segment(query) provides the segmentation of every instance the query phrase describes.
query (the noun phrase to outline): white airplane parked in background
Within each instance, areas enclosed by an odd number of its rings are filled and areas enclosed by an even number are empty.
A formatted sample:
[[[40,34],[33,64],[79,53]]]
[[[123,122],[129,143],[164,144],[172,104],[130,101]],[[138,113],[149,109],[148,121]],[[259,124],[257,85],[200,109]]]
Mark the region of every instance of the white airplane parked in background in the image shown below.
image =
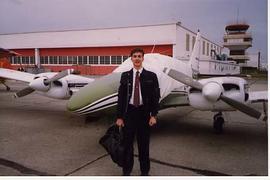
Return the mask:
[[[27,87],[14,94],[15,97],[22,97],[27,95],[35,91],[37,91],[44,95],[48,97],[59,99],[66,99],[70,98],[73,94],[74,92],[78,91],[78,87],[82,87],[91,82],[95,80],[94,79],[88,78],[82,76],[70,74],[74,71],[71,69],[65,70],[61,72],[57,73],[51,72],[36,74],[27,73],[9,69],[1,68],[0,69],[0,77],[5,79],[9,79],[21,81],[29,83]]]
[[[161,99],[160,100],[160,109],[179,106],[189,105],[199,110],[218,112],[214,117],[214,129],[218,132],[222,132],[224,120],[220,112],[227,111],[233,111],[238,110],[248,115],[257,119],[266,119],[265,114],[260,112],[257,110],[248,106],[249,103],[257,101],[267,101],[267,91],[253,92],[248,92],[248,84],[246,80],[238,77],[221,77],[209,78],[196,81],[192,78],[198,71],[198,66],[200,43],[201,40],[200,33],[198,32],[192,54],[188,63],[186,63],[168,56],[157,54],[145,54],[144,58],[143,67],[148,70],[156,73],[159,81]],[[93,116],[93,117],[109,115],[116,115],[116,110],[118,90],[121,74],[122,72],[130,70],[133,66],[130,57],[112,73],[96,80],[81,88],[77,93],[72,96],[68,102],[67,107],[70,111],[81,115],[85,115],[89,117]],[[186,91],[186,87],[189,87]]]
[[[248,115],[257,119],[266,119],[266,115],[247,105],[253,102],[262,101],[267,101],[267,91],[249,92],[248,84],[246,80],[238,77],[221,77],[209,78],[196,81],[192,78],[198,73],[198,64],[201,38],[198,32],[193,50],[188,64],[168,56],[157,54],[145,54],[143,64],[144,68],[157,74],[160,87],[160,109],[173,107],[190,105],[196,109],[206,111],[218,112],[214,117],[214,129],[218,132],[222,132],[224,120],[220,112],[227,111],[233,111],[238,110]],[[15,97],[22,97],[35,91],[39,91],[44,95],[53,98],[62,99],[66,99],[70,98],[67,105],[68,110],[72,112],[90,117],[112,115],[116,115],[116,110],[118,89],[122,72],[130,70],[133,66],[130,57],[111,73],[96,80],[76,75],[70,74],[73,70],[66,70],[59,73],[41,73],[36,75],[32,74],[8,69],[0,68],[0,78],[17,80],[30,83],[28,86],[15,94]],[[73,87],[82,87],[79,90]]]

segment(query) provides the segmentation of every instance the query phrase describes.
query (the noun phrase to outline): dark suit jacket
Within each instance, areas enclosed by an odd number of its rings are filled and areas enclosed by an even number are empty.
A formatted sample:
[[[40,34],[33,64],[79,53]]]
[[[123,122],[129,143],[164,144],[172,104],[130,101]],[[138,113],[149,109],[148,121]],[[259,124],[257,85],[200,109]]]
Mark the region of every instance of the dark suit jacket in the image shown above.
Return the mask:
[[[159,106],[160,91],[159,86],[158,80],[156,74],[150,71],[143,69],[141,74],[140,75],[140,82],[142,99],[144,107],[145,112],[150,114],[152,116],[156,116],[158,112]],[[120,84],[118,92],[118,97],[117,114],[117,118],[123,118],[124,120],[125,114],[126,114],[128,105],[133,92],[133,68],[129,71],[123,72],[121,76]]]

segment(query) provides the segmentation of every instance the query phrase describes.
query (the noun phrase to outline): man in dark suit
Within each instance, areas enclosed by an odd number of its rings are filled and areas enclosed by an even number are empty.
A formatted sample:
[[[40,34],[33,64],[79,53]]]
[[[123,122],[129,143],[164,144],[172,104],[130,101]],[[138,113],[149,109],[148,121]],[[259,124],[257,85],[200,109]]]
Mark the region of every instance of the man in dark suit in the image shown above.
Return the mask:
[[[116,123],[119,127],[123,127],[124,140],[124,156],[123,175],[130,175],[134,164],[133,145],[135,135],[136,135],[138,147],[141,175],[148,175],[150,168],[149,152],[150,134],[150,127],[157,123],[156,116],[158,112],[159,104],[160,93],[159,86],[156,74],[150,71],[145,70],[142,65],[144,58],[144,52],[141,48],[137,48],[132,50],[130,55],[133,63],[133,68],[129,71],[123,72],[121,78],[118,93],[117,118]]]

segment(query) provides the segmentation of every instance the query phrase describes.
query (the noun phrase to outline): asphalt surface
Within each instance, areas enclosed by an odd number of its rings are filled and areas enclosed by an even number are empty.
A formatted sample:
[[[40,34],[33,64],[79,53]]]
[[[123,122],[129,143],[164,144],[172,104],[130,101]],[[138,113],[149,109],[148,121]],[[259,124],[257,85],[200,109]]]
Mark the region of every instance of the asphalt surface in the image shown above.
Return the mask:
[[[37,92],[19,99],[12,99],[12,94],[26,86],[26,84],[13,81],[9,84],[12,91],[6,92],[4,87],[0,84],[0,176],[20,176],[25,175],[30,176],[45,175],[74,176],[121,176],[121,168],[114,164],[104,149],[98,142],[113,120],[104,118],[86,123],[84,118],[72,114],[66,111],[66,100],[56,100],[41,96]],[[159,113],[157,126],[153,128],[150,147],[151,167],[150,175],[156,176],[268,176],[268,127],[267,123],[253,119],[240,112],[225,113],[225,125],[223,134],[214,134],[212,126],[213,112],[203,112],[195,110],[190,107],[180,107],[164,110]],[[258,80],[253,80],[251,90],[267,90],[267,81]],[[137,148],[135,143],[135,162],[132,175],[140,175]],[[262,104],[257,104],[253,106],[262,110]]]

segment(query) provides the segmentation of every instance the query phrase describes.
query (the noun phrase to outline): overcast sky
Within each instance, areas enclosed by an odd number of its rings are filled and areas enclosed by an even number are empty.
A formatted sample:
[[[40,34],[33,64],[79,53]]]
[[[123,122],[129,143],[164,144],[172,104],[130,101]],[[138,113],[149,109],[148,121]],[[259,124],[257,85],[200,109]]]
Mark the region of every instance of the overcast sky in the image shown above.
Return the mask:
[[[167,23],[180,21],[182,25],[196,32],[198,28],[204,36],[222,45],[224,30],[225,26],[231,23],[236,23],[238,14],[238,22],[247,22],[250,26],[249,32],[253,34],[253,47],[249,49],[249,52],[254,53],[261,50],[263,61],[267,62],[267,0],[0,0],[0,34],[43,31],[58,30],[83,29],[113,27],[117,27],[152,24]]]

